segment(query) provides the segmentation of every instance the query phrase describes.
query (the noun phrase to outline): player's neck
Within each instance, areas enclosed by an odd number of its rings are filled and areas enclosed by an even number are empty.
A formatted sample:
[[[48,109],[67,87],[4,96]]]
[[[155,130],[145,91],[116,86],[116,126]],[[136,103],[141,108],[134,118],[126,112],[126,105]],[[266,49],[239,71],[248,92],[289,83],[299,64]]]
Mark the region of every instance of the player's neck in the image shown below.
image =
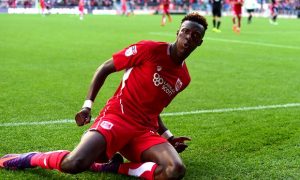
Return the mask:
[[[181,65],[183,62],[185,58],[183,59],[178,56],[177,53],[176,43],[171,43],[170,46],[170,56],[172,60],[175,64]]]

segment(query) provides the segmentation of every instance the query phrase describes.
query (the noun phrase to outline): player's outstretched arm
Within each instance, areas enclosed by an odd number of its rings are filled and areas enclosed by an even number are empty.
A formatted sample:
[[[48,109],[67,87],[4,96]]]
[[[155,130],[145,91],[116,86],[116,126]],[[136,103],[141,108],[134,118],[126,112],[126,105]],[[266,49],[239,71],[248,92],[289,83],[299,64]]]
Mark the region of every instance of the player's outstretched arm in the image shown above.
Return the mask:
[[[174,137],[174,136],[167,128],[164,124],[160,116],[158,117],[158,121],[159,127],[158,132],[160,135],[168,140],[176,150],[179,153],[183,152],[188,146],[189,145],[185,144],[185,141],[189,141],[192,140],[188,137]]]
[[[89,123],[91,119],[91,111],[93,103],[99,91],[108,75],[116,71],[112,58],[111,58],[99,66],[94,74],[93,78],[92,79],[91,84],[89,88],[87,96],[83,106],[81,110],[76,114],[75,119],[78,126],[81,126]]]

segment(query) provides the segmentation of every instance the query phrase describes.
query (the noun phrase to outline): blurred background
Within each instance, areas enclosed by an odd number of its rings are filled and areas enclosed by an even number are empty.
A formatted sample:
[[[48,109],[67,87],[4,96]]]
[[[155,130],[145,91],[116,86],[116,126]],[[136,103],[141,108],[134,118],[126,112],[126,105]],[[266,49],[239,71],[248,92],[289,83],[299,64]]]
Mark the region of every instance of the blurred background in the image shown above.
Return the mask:
[[[84,0],[85,13],[92,14],[121,14],[121,7],[122,3],[127,3],[128,10],[132,11],[136,14],[146,14],[161,13],[161,0]],[[39,13],[40,5],[40,0],[0,0],[0,13]],[[173,14],[177,14],[186,13],[190,11],[201,11],[208,14],[211,14],[211,0],[170,0],[170,12]],[[70,10],[77,9],[80,0],[44,0],[48,10],[53,13],[66,14],[73,14],[76,12]],[[287,17],[296,17],[300,18],[300,12],[299,8],[300,0],[277,0],[278,8],[278,13]],[[268,16],[270,10],[269,6],[272,0],[256,0],[257,6],[254,14],[257,16]],[[230,14],[231,11],[230,0],[223,0],[223,14],[225,15]]]

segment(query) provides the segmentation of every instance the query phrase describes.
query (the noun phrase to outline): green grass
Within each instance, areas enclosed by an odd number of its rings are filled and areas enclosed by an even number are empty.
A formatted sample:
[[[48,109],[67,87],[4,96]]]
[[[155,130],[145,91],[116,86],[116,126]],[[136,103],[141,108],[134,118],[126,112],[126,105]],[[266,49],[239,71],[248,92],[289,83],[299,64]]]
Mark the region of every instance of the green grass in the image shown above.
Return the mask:
[[[81,107],[94,71],[104,61],[110,58],[113,53],[131,44],[143,39],[173,42],[182,16],[174,16],[174,21],[164,27],[159,27],[161,16],[134,16],[129,18],[117,16],[85,16],[84,21],[79,21],[79,16],[69,15],[53,15],[45,17],[37,15],[6,15],[0,14],[0,90],[0,124],[6,123],[33,122],[66,119],[73,119],[74,115]],[[211,32],[211,17],[207,17],[210,27],[207,32],[203,46],[196,50],[187,60],[192,79],[190,86],[175,99],[164,112],[176,112],[200,110],[294,103],[300,103],[300,61],[299,57],[300,47],[300,25],[297,19],[279,19],[279,26],[271,26],[266,18],[254,18],[253,23],[248,25],[244,17],[240,36],[231,31],[231,19],[227,17],[222,18],[222,33],[218,34]],[[300,179],[300,106],[287,108],[229,112],[168,117],[164,117],[165,122],[174,134],[192,137],[188,149],[181,155],[187,167],[186,179]],[[6,127],[0,126],[0,156],[9,153],[22,153],[30,151],[47,151],[61,149],[72,150],[79,141],[82,134],[89,126],[78,128],[75,124],[63,123],[61,124]],[[133,179],[122,176],[87,172],[76,175],[68,175],[38,168],[24,171],[12,171],[0,170],[0,179]],[[109,77],[99,94],[94,106],[93,114],[94,118],[119,84],[122,73],[115,73]]]

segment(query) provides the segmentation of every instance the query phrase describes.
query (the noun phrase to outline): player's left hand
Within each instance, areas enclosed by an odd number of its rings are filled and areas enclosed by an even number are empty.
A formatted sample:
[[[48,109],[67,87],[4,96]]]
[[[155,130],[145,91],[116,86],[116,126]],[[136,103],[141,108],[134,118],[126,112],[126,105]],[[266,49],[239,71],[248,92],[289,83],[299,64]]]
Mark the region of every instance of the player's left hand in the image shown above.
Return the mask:
[[[188,146],[189,145],[185,144],[185,141],[190,141],[191,139],[187,137],[175,137],[173,136],[168,139],[168,140],[171,144],[176,150],[179,153],[183,152]]]
[[[76,123],[78,126],[82,126],[86,124],[90,123],[91,119],[91,109],[89,108],[83,108],[76,114],[75,119]]]

